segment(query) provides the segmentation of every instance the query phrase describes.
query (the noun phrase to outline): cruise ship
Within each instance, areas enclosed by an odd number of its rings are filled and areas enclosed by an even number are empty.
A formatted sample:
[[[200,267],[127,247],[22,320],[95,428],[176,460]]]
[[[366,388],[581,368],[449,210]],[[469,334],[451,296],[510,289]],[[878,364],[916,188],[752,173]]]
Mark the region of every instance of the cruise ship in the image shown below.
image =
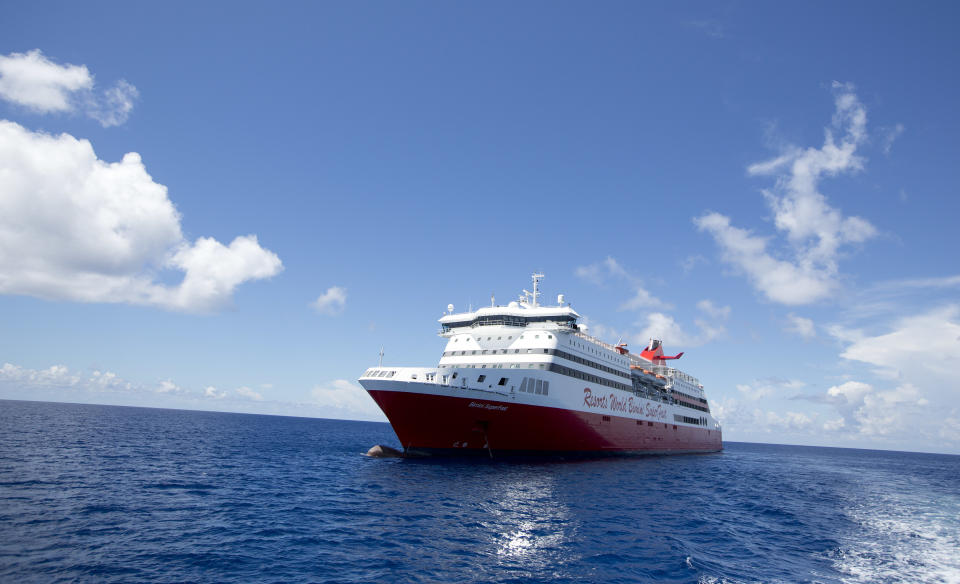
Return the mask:
[[[640,353],[631,352],[623,342],[612,345],[590,336],[576,313],[560,294],[555,306],[541,304],[540,282],[544,274],[534,273],[532,292],[524,291],[518,300],[502,306],[496,304],[458,314],[450,304],[441,319],[439,335],[448,340],[436,367],[371,367],[358,380],[388,418],[406,455],[468,455],[635,454],[705,453],[722,450],[722,428],[712,414],[702,386],[696,378],[669,365],[684,354],[666,356],[661,342],[653,339]]]

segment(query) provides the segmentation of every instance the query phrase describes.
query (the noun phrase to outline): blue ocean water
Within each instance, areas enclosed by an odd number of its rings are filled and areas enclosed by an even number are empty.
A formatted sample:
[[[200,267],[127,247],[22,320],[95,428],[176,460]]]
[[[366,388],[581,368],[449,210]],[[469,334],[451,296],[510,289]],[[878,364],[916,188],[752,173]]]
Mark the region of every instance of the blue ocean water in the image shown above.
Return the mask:
[[[376,442],[398,446],[387,424],[233,414],[0,400],[0,581],[7,582],[711,582],[960,582],[960,456],[732,443],[720,454],[585,460],[411,460],[366,458],[363,453]]]

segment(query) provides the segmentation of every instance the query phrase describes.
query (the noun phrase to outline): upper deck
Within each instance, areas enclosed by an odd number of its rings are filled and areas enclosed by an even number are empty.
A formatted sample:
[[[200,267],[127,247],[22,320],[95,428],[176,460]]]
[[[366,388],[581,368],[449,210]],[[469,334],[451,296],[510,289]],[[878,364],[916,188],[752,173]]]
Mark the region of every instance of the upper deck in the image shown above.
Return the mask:
[[[493,306],[481,308],[476,311],[444,315],[439,321],[441,325],[440,336],[450,337],[461,329],[467,329],[486,326],[526,327],[530,325],[542,325],[542,328],[559,328],[575,330],[577,319],[581,316],[568,306],[534,307],[516,302],[512,302],[506,306]]]
[[[439,335],[448,339],[438,369],[536,369],[552,371],[612,388],[658,396],[675,393],[677,399],[687,399],[706,411],[706,401],[702,386],[697,379],[679,370],[665,365],[665,360],[677,358],[663,355],[660,341],[654,342],[640,354],[630,352],[623,343],[613,345],[586,334],[586,326],[577,324],[580,315],[559,294],[556,305],[544,306],[539,302],[539,274],[534,274],[534,293],[526,292],[519,299],[503,306],[491,299],[491,305],[466,312],[455,313],[453,305],[448,305],[447,312],[439,320],[441,327]]]

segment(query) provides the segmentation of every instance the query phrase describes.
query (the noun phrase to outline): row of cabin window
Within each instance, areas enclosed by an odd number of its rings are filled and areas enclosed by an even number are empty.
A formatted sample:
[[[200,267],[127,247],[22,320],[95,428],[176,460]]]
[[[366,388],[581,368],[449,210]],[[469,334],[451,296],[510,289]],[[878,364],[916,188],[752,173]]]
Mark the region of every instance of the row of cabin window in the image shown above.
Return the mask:
[[[630,380],[630,374],[578,356],[558,349],[552,349],[544,348],[539,350],[544,354],[554,355],[574,362],[592,367],[610,374],[616,375]],[[459,351],[445,351],[442,357],[455,356],[477,355],[479,350],[472,350],[470,351],[463,350]],[[492,349],[488,350],[481,350],[480,355],[493,354],[497,354],[498,349]],[[500,354],[508,354],[508,349],[499,349]],[[528,348],[525,354],[532,354],[536,350]],[[514,349],[513,354],[521,354],[521,349]]]
[[[608,373],[628,379],[630,379],[630,374],[584,358],[559,350],[554,350],[550,349],[549,353],[571,361],[598,369]],[[545,349],[544,351],[546,352],[549,350]]]
[[[443,364],[439,365],[439,368],[467,368],[500,369],[504,368],[525,369],[546,369],[546,363],[492,363],[490,364]]]
[[[393,377],[397,372],[393,370],[384,370],[370,369],[364,373],[364,377]]]
[[[707,404],[708,403],[705,398],[695,397],[683,392],[677,390],[675,384],[671,392],[687,398],[693,401],[699,402],[703,404]]]
[[[632,391],[632,386],[607,379],[554,363],[550,363],[547,369],[552,372],[560,373],[560,374],[579,379],[592,383],[626,391]]]
[[[674,414],[674,421],[679,422],[683,422],[689,424],[703,425],[703,426],[707,425],[707,419],[702,417],[698,418]]]
[[[532,323],[556,323],[565,326],[573,326],[576,318],[570,317],[544,316],[534,317],[507,315],[483,315],[470,320],[446,323],[442,324],[443,331],[447,331],[457,328],[463,328],[479,326],[499,325],[514,326],[522,327]]]
[[[616,358],[611,355],[607,355],[599,349],[588,347],[583,343],[578,342],[571,339],[567,342],[572,346],[574,346],[595,354],[603,358],[609,359],[620,363],[626,365],[626,361],[622,359]],[[553,334],[546,334],[546,339],[553,339]],[[537,334],[533,334],[535,339],[539,339],[541,335]],[[487,336],[486,341],[492,341],[492,336]],[[502,340],[503,336],[498,336],[496,340]],[[513,336],[507,336],[507,340],[512,340]],[[454,338],[453,342],[458,342],[460,338]],[[521,335],[519,339],[523,339],[525,335]],[[518,353],[520,349],[516,349],[514,353]],[[505,348],[501,352],[506,353]],[[465,353],[461,351],[461,356]],[[494,353],[495,354],[496,349],[493,349]],[[472,354],[476,354],[475,350]],[[487,354],[485,350],[483,354]]]
[[[602,421],[607,422],[611,421],[611,416],[602,416]],[[641,426],[645,425],[643,420],[636,420],[636,425]],[[654,423],[651,421],[646,421],[646,425],[650,427],[654,426]],[[670,424],[664,423],[664,428],[670,428]],[[677,425],[672,425],[674,431],[678,429]]]
[[[459,337],[453,339],[453,342],[457,342],[459,341]],[[502,336],[498,336],[496,340],[502,340],[503,338]],[[491,339],[493,338],[488,336],[486,340],[488,341],[493,340]],[[512,340],[513,336],[508,336],[507,338],[508,340]]]
[[[596,384],[623,390],[626,391],[633,391],[632,386],[607,379],[558,364],[554,363],[516,363],[512,364],[497,363],[493,364],[459,364],[455,365],[443,364],[438,367],[443,368],[491,368],[543,369]],[[509,364],[509,368],[504,366]]]
[[[561,365],[555,363],[545,364],[541,363],[539,364],[510,364],[510,368],[533,369],[543,369],[596,384],[627,391],[633,391],[632,386],[610,380]],[[475,364],[445,365],[440,365],[441,368],[504,368],[504,364],[483,364],[479,366]]]
[[[636,420],[636,425],[640,426],[644,425],[644,421],[640,420]],[[646,425],[651,427],[654,426],[654,422],[650,421],[646,421]],[[669,424],[665,423],[664,424],[664,428],[669,428],[670,426]],[[672,426],[674,430],[677,430],[678,426],[674,424]]]
[[[547,334],[545,338],[553,339],[553,334]],[[488,341],[492,341],[492,336],[489,336],[485,339]],[[459,337],[454,338],[453,342],[459,342]],[[503,338],[502,336],[498,336],[495,340],[502,340]],[[534,335],[536,339],[541,338],[539,334]],[[513,336],[507,336],[507,340],[512,340]],[[518,338],[522,339],[525,337],[522,335]],[[482,339],[482,337],[478,337],[478,341]]]
[[[501,386],[505,386],[506,382],[507,382],[508,378],[504,377],[501,377],[496,385]],[[477,381],[478,383],[482,383],[486,380],[486,375],[479,375]]]
[[[509,349],[486,349],[482,350],[471,350],[451,351],[447,351],[443,353],[443,356],[472,355],[482,354],[480,355],[493,354],[508,354]],[[519,354],[522,349],[514,349],[513,354]],[[534,349],[526,349],[526,353],[532,353]],[[546,352],[547,348],[542,350]]]
[[[572,339],[567,342],[572,346],[579,348],[587,352],[593,353],[603,358],[613,360],[627,366],[627,361],[618,357],[614,356],[607,351],[603,351],[600,349],[586,346],[586,344],[581,342],[575,341]]]
[[[544,380],[524,377],[519,389],[520,392],[533,393],[539,395],[548,395],[549,387],[549,382]]]
[[[674,400],[674,404],[701,411],[708,413],[710,411],[708,407],[701,406],[688,403],[678,400]]]
[[[592,347],[588,347],[583,343],[572,340],[567,341],[572,346],[577,347],[606,359],[614,360],[626,365],[626,361],[612,356],[611,354],[607,354],[599,348]],[[554,338],[551,334],[547,334],[545,338],[552,339]],[[540,334],[535,334],[534,336],[535,340],[540,338]],[[486,340],[491,341],[493,336],[488,336]],[[498,336],[496,340],[502,340],[502,336]],[[455,338],[453,342],[458,342],[459,338]],[[520,335],[520,339],[524,339],[524,335]],[[512,336],[507,336],[508,340],[512,339]]]

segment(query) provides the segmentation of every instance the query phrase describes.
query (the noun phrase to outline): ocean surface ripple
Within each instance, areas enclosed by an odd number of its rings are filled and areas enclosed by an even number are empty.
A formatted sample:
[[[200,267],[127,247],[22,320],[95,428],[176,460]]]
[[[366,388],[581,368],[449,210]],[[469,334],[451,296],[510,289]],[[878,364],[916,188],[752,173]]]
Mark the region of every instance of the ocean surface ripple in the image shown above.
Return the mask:
[[[411,460],[366,458],[363,453],[377,442],[399,447],[388,424],[87,405],[0,401],[0,582],[95,582],[691,582],[714,583],[783,582],[960,582],[960,456],[732,443],[720,454],[583,460]]]

